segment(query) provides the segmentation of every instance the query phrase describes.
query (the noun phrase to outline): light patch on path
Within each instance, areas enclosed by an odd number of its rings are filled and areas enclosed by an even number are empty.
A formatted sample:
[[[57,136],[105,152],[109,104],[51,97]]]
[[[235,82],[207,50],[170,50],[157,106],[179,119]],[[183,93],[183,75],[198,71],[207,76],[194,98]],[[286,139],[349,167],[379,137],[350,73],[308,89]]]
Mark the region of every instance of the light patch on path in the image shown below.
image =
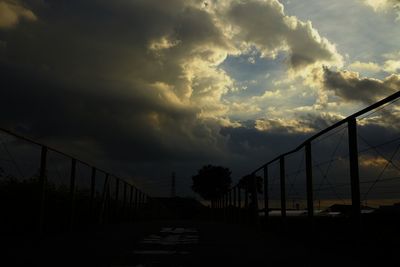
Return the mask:
[[[117,265],[126,267],[131,266],[139,267],[154,266],[171,266],[167,264],[172,260],[175,262],[182,258],[191,254],[193,249],[199,242],[199,237],[197,229],[193,228],[173,227],[163,227],[158,233],[149,235],[139,242],[133,251],[130,258],[132,262],[128,262],[124,265]]]

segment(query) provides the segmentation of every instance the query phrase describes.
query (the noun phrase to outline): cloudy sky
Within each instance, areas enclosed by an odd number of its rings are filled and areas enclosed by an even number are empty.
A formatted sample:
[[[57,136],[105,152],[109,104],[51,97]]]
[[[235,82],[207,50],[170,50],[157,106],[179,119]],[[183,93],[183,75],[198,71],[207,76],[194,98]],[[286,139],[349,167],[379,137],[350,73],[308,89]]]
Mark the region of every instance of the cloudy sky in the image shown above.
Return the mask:
[[[111,1],[101,0],[0,0],[0,126],[46,143],[126,177],[134,177],[135,182],[154,194],[168,194],[169,173],[176,171],[180,194],[190,194],[191,177],[204,163],[219,164],[231,168],[235,180],[278,154],[297,145],[308,136],[355,111],[400,89],[400,0],[343,0],[331,1],[309,0],[115,0]]]

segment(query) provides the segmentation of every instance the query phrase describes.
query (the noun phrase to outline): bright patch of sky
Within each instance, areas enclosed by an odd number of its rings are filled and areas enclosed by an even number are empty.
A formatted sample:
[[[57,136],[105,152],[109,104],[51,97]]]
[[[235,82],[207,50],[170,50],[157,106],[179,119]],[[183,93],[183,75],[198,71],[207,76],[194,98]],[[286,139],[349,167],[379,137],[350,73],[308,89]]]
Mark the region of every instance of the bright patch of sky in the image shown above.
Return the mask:
[[[383,66],[387,60],[387,55],[395,53],[400,50],[400,21],[396,20],[397,15],[395,10],[384,12],[377,12],[361,0],[350,0],[323,1],[307,0],[298,1],[284,0],[283,2],[286,14],[295,16],[304,21],[310,20],[321,35],[326,37],[332,42],[336,44],[339,53],[345,56],[346,62],[345,68],[355,62],[371,63]],[[373,74],[378,78],[383,78],[388,74],[384,72],[384,68],[380,71],[371,71],[371,68],[357,69],[362,75],[369,76]],[[399,56],[396,60],[400,60]]]
[[[342,70],[348,70],[360,73],[360,77],[383,79],[393,73],[400,73],[400,21],[396,20],[397,12],[378,12],[360,0],[352,0],[322,1],[310,0],[292,1],[286,0],[280,2],[284,5],[285,15],[298,17],[302,22],[311,21],[313,26],[321,36],[326,38],[336,46],[337,50],[344,58],[344,65]],[[281,52],[274,58],[262,57],[260,53],[255,47],[249,51],[239,55],[230,55],[220,66],[234,81],[235,90],[231,90],[223,96],[222,100],[231,103],[230,118],[234,120],[247,120],[263,118],[294,118],[300,114],[315,111],[315,105],[322,99],[318,92],[320,88],[313,88],[300,77],[296,79],[288,79],[288,52]],[[326,96],[327,105],[323,108],[325,112],[330,112],[347,116],[366,105],[361,103],[345,103],[333,94]]]
[[[239,55],[230,55],[220,66],[228,75],[234,79],[234,85],[235,89],[230,91],[223,96],[222,100],[231,103],[230,118],[235,121],[241,121],[244,126],[245,121],[268,117],[271,118],[292,117],[291,111],[299,107],[311,106],[315,103],[317,96],[315,92],[308,90],[301,85],[302,82],[297,79],[295,81],[299,86],[293,86],[293,81],[287,82],[287,76],[288,68],[287,59],[288,55],[284,52],[279,53],[275,58],[262,57],[260,52],[253,48],[250,52]]]
[[[273,84],[275,79],[284,77],[287,70],[287,68],[284,62],[286,56],[284,53],[280,53],[276,58],[262,58],[260,52],[254,49],[248,53],[243,54],[236,56],[228,56],[226,60],[219,67],[227,72],[229,76],[234,77],[235,81],[235,89],[225,96],[225,98],[245,97],[260,96],[264,94],[266,90],[271,90],[274,86]]]

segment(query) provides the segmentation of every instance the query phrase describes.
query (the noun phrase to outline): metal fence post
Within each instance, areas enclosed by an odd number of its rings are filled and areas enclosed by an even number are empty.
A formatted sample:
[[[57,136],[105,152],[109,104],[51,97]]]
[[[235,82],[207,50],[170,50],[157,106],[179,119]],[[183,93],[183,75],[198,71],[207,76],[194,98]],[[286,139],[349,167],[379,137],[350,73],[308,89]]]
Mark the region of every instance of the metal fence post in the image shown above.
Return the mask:
[[[281,203],[281,214],[282,220],[285,224],[286,218],[286,197],[285,178],[285,159],[283,155],[280,159],[280,185]]]
[[[134,210],[135,220],[138,216],[138,197],[139,197],[138,195],[139,193],[137,188],[135,186],[135,199],[134,206]]]
[[[267,222],[269,218],[269,191],[268,184],[269,186],[268,175],[268,165],[263,168],[264,172],[264,212],[265,222]]]
[[[141,219],[142,217],[142,193],[139,189],[138,202],[138,214]]]
[[[46,210],[46,201],[47,179],[47,152],[48,150],[46,146],[42,146],[41,149],[41,158],[39,174],[40,197],[39,202],[40,200],[39,207],[39,211],[38,230],[41,234],[44,230],[44,225]]]
[[[76,159],[73,158],[71,162],[70,182],[70,215],[69,226],[69,230],[72,231],[74,223],[75,211],[75,192],[76,172]]]
[[[106,215],[106,207],[107,199],[109,191],[109,182],[110,180],[109,175],[107,172],[105,175],[105,179],[103,187],[102,198],[102,203],[100,212],[99,217],[99,223],[102,224],[104,223]]]
[[[243,221],[244,223],[248,223],[249,219],[249,184],[247,183],[245,184],[244,193],[244,208],[242,213],[243,215]]]
[[[91,220],[93,220],[95,213],[95,193],[96,175],[96,168],[94,167],[92,167],[91,178],[90,196],[90,202],[91,216],[92,216]]]
[[[249,196],[248,191],[248,185],[246,185],[244,189],[245,193],[244,200],[244,206],[247,211],[248,208],[248,204],[249,198],[248,194]]]
[[[351,180],[351,186],[352,208],[352,214],[355,227],[357,227],[360,225],[361,213],[360,196],[359,173],[358,153],[357,134],[357,123],[356,118],[352,117],[348,119],[348,128],[349,150],[350,176]]]
[[[132,221],[134,208],[133,204],[134,188],[132,185],[128,185],[130,186],[130,191],[129,206],[128,211],[129,209],[129,221]]]
[[[237,206],[237,186],[236,186],[232,188],[233,192],[233,207],[236,208]]]
[[[241,223],[242,223],[243,219],[242,202],[242,191],[240,185],[238,185],[238,222]]]
[[[127,182],[124,181],[123,194],[123,201],[122,210],[123,220],[127,219],[126,218],[126,210],[127,194]]]
[[[241,189],[239,185],[238,187],[238,206],[239,210],[240,210],[242,206],[241,195]]]
[[[313,183],[312,162],[312,151],[311,142],[307,142],[305,146],[306,171],[307,197],[307,205],[308,217],[311,221],[312,222],[314,215],[314,210],[313,201],[314,203],[313,194]]]
[[[226,201],[226,193],[224,193],[222,197],[222,201],[223,215],[223,220],[226,221],[226,206],[227,208]]]
[[[257,182],[257,177],[255,173],[254,173],[249,177],[251,178],[250,182],[251,198],[251,217],[252,223],[258,223],[258,201]]]
[[[113,218],[117,221],[118,221],[119,213],[119,186],[120,182],[119,178],[115,178],[116,182],[115,197],[115,215],[114,213],[115,218]]]
[[[229,207],[233,206],[232,205],[232,190],[230,190],[229,193]]]
[[[228,213],[228,219],[229,221],[232,220],[232,210],[233,212],[232,205],[232,190],[233,189],[229,190],[229,198]]]

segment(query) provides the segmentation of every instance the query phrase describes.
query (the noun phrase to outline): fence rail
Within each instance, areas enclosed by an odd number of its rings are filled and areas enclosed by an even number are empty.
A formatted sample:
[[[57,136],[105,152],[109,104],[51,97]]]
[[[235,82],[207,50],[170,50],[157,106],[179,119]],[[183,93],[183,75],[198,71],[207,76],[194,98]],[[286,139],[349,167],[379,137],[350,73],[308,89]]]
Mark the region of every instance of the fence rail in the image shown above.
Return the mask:
[[[400,91],[399,91],[359,111],[315,134],[290,151],[283,153],[268,161],[243,178],[240,182],[219,198],[212,200],[211,205],[214,210],[219,211],[223,211],[224,218],[232,218],[231,213],[247,214],[246,216],[258,221],[259,206],[257,183],[257,174],[262,172],[263,180],[263,203],[264,207],[265,221],[268,221],[269,211],[271,210],[269,193],[271,176],[270,171],[273,164],[278,164],[278,170],[277,175],[279,180],[280,214],[283,223],[286,219],[287,211],[287,197],[288,191],[286,187],[288,180],[286,161],[290,155],[297,153],[303,153],[304,162],[302,161],[296,174],[305,171],[306,204],[307,208],[306,213],[312,223],[315,211],[314,205],[315,199],[314,194],[319,192],[323,183],[316,189],[314,187],[314,169],[318,170],[326,181],[327,173],[321,172],[321,163],[316,163],[313,154],[313,147],[319,142],[315,141],[324,135],[331,133],[327,138],[331,138],[336,132],[330,133],[334,131],[340,132],[347,128],[347,132],[342,132],[340,141],[336,147],[330,159],[324,163],[328,165],[328,172],[334,161],[347,161],[351,202],[351,218],[356,226],[360,224],[361,214],[361,201],[360,184],[366,183],[364,181],[360,182],[359,159],[361,153],[367,150],[373,150],[380,146],[369,145],[358,133],[358,124],[357,120],[362,120],[361,116],[375,113],[394,103],[400,99]],[[377,178],[374,178],[372,186],[381,180],[382,175],[387,169],[388,165],[392,165],[399,170],[400,170],[393,161],[393,158],[399,149],[400,144],[390,158],[385,157],[378,151],[376,151],[378,155],[388,162]],[[332,159],[339,147],[342,139],[347,133],[348,154],[336,159]],[[224,201],[232,192],[239,197],[239,203],[232,203]],[[368,144],[368,149],[360,151],[358,142],[360,139]],[[244,205],[240,201],[243,190],[245,200]],[[334,186],[328,182],[327,186],[329,185],[334,191]],[[383,143],[388,145],[393,140]],[[233,215],[234,219],[238,216]]]
[[[0,225],[5,224],[2,228],[7,231],[7,227],[18,228],[17,231],[27,229],[41,232],[58,229],[71,230],[77,227],[126,221],[132,221],[143,217],[143,210],[150,197],[132,183],[84,161],[61,151],[15,133],[6,129],[0,128],[0,132],[8,138],[13,138],[12,142],[5,142],[0,138],[3,147],[8,157],[0,160],[4,163],[10,163],[17,170],[16,174],[8,173],[3,169],[4,164],[0,164],[0,180],[1,184],[0,205],[3,211]],[[29,165],[36,165],[35,173],[29,177],[24,177],[25,170],[18,162],[17,157],[28,157]],[[17,142],[23,142],[25,146],[29,146],[29,152],[22,150],[16,158],[8,148]],[[63,171],[69,173],[69,175],[63,175]],[[69,181],[63,183],[64,178]]]

